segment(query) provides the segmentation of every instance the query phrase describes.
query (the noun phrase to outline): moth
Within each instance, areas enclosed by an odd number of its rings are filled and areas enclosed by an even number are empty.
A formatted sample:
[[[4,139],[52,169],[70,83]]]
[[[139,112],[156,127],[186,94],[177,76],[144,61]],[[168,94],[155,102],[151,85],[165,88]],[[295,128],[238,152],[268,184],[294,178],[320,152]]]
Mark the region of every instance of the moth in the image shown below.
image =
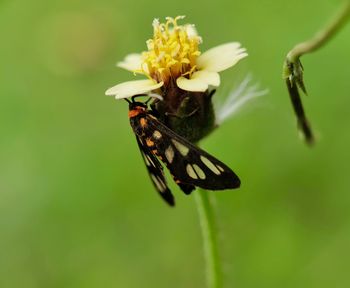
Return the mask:
[[[125,99],[129,104],[129,111],[128,116],[140,150],[149,174],[154,186],[163,199],[171,206],[175,206],[175,201],[166,181],[161,162],[163,162],[170,172],[175,182],[185,194],[190,194],[197,187],[210,190],[220,190],[238,188],[240,185],[240,180],[236,174],[227,166],[223,163],[203,150],[197,147],[184,138],[177,134],[157,119],[155,111],[148,108],[147,102],[137,102],[133,96],[132,101]]]

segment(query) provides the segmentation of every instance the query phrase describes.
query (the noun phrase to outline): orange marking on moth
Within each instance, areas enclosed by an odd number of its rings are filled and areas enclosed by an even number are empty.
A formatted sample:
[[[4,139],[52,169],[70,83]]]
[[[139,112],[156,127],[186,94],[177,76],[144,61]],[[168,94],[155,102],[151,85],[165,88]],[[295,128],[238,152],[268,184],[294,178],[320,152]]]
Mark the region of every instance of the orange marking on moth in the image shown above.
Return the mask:
[[[172,177],[175,182],[175,183],[179,184],[182,182],[176,178],[172,173],[170,173]]]
[[[128,114],[128,117],[131,118],[138,116],[140,113],[140,111],[136,109],[132,110],[130,110]]]
[[[141,118],[140,120],[140,124],[143,128],[144,127],[147,125],[147,121],[146,118]]]
[[[134,109],[130,110],[129,110],[128,114],[129,118],[132,118],[138,116],[140,114],[145,113],[145,108],[141,107],[135,107]]]
[[[150,147],[154,146],[154,142],[149,138],[147,138],[146,141],[147,146]]]
[[[157,155],[158,154],[158,150],[157,149],[153,149],[152,152],[153,154]]]

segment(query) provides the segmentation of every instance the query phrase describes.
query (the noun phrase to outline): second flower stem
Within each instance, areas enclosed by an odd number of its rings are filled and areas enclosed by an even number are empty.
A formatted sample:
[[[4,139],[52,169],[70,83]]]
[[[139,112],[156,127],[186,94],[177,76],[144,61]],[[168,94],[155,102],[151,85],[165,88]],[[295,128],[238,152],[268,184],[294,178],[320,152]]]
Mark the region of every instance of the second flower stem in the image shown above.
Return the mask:
[[[287,56],[287,60],[291,62],[296,62],[303,55],[311,52],[316,50],[321,47],[333,37],[343,26],[348,20],[350,15],[350,0],[345,0],[343,4],[328,24],[322,29],[316,33],[314,37],[304,42],[298,44],[289,52]]]

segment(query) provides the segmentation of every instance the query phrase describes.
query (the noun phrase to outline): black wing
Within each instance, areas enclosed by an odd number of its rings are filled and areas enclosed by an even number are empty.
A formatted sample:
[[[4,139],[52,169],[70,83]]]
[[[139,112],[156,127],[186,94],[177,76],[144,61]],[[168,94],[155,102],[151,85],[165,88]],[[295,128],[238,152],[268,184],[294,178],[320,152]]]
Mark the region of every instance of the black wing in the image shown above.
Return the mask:
[[[187,188],[195,186],[210,190],[220,190],[236,188],[240,187],[240,180],[236,174],[227,166],[223,163],[203,150],[195,146],[185,139],[174,132],[152,116],[148,116],[149,118],[150,131],[153,131],[152,139],[156,149],[151,152],[155,154],[164,162],[176,181],[177,180],[183,185],[187,185]]]
[[[164,200],[171,206],[175,206],[175,201],[173,196],[170,190],[167,185],[164,175],[162,166],[158,160],[151,152],[147,146],[142,143],[142,140],[136,137],[137,141],[139,147],[145,163],[151,179],[154,186]]]

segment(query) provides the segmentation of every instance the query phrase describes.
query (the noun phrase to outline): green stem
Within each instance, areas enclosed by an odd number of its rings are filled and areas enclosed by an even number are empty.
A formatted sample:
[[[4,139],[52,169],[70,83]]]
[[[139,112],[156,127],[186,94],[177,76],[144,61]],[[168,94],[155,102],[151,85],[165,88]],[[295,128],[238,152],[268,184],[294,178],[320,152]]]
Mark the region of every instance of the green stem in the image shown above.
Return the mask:
[[[324,45],[326,43],[339,31],[349,18],[350,14],[350,0],[346,0],[340,9],[327,25],[317,33],[316,33],[314,37],[308,40],[298,44],[291,50],[287,54],[283,67],[283,77],[285,80],[293,107],[295,113],[297,117],[298,125],[304,136],[306,141],[310,145],[314,143],[314,136],[309,122],[304,111],[299,91],[300,88],[306,95],[306,90],[303,78],[303,67],[300,61],[300,57],[307,53],[313,52]]]
[[[312,38],[304,42],[298,44],[287,54],[287,58],[289,62],[295,62],[303,55],[314,51],[321,47],[333,37],[341,28],[345,24],[348,19],[350,15],[350,1],[346,0],[342,6],[329,23]]]
[[[222,287],[222,277],[220,261],[217,239],[217,230],[213,208],[210,199],[208,191],[198,189],[194,194],[197,206],[199,217],[200,225],[202,232],[204,253],[206,265],[207,288],[218,288]]]

